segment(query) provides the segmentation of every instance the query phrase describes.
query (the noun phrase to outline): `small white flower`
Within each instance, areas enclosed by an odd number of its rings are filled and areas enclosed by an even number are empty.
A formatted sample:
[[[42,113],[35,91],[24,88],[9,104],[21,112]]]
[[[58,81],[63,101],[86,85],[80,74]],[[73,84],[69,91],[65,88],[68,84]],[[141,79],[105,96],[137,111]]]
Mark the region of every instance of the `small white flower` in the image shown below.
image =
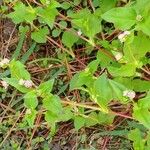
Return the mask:
[[[26,114],[31,114],[31,112],[32,114],[31,109],[27,109],[26,112]]]
[[[5,58],[1,60],[0,63],[0,67],[4,67],[8,65],[10,61],[9,59]]]
[[[5,81],[1,81],[2,86],[6,89],[8,88],[9,84]]]
[[[131,99],[133,99],[136,95],[136,93],[134,91],[130,90],[127,90],[123,91],[123,96],[127,97]]]
[[[26,80],[20,79],[19,81],[19,85],[25,86],[26,88],[30,88],[35,84],[30,80]]]
[[[25,80],[24,85],[26,88],[30,88],[34,85],[32,81],[30,80]]]
[[[117,61],[120,60],[123,56],[123,54],[119,52],[115,55],[115,57]]]
[[[136,18],[136,20],[140,22],[141,20],[142,22],[143,18],[141,15],[137,15]]]
[[[127,36],[131,34],[131,32],[129,31],[125,31],[119,35],[118,38],[119,39],[121,43],[125,42]]]
[[[80,37],[82,35],[82,31],[79,29],[77,33]]]

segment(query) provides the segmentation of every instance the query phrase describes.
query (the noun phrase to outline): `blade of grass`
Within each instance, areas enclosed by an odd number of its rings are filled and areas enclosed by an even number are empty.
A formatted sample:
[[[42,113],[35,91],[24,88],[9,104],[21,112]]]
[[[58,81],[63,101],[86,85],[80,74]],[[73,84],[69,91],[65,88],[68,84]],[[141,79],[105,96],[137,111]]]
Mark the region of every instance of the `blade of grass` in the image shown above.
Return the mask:
[[[36,46],[36,45],[35,41],[31,46],[29,50],[22,56],[21,61],[23,64],[27,61],[29,57],[33,52]]]
[[[13,54],[11,59],[17,59],[19,56],[21,51],[21,47],[22,48],[25,37],[26,33],[26,30],[25,30],[21,32],[21,34],[19,42],[15,51],[14,54]]]

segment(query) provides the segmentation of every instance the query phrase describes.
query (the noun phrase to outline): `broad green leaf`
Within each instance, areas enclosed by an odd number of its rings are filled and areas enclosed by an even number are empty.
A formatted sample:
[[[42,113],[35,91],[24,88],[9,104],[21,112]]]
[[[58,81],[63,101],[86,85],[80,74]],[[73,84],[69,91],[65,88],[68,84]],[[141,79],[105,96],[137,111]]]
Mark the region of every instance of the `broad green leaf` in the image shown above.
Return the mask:
[[[128,135],[128,137],[132,142],[133,140],[133,146],[134,150],[145,150],[144,146],[145,144],[145,140],[143,140],[143,138],[139,129],[134,129],[133,131],[132,129]]]
[[[124,56],[127,61],[133,64],[133,63],[137,64],[140,58],[141,58],[149,51],[150,43],[150,38],[146,36],[143,34],[138,34],[138,35],[134,37],[134,39],[130,44],[126,43],[125,43],[123,51],[124,51]],[[144,44],[141,44],[142,43]]]
[[[150,109],[150,92],[148,92],[147,96],[146,96],[143,98],[139,100],[138,101],[138,106],[141,108]]]
[[[54,113],[51,111],[46,111],[45,115],[45,119],[48,123],[53,124],[56,122],[57,122],[58,118],[58,116]]]
[[[98,68],[98,66],[100,62],[97,58],[96,60],[93,61],[88,64],[87,68],[89,68],[89,70],[91,73],[92,74],[96,73],[95,72]]]
[[[84,9],[82,10],[77,13],[70,15],[71,18],[73,18],[72,21],[72,23],[75,27],[76,28],[80,29],[83,33],[91,39],[93,39],[96,34],[100,32],[101,32],[101,19],[99,19],[96,15],[92,14],[91,13],[88,9]]]
[[[40,95],[44,95],[49,94],[52,90],[54,82],[54,79],[50,80],[49,80],[45,82],[40,84],[37,89]]]
[[[60,100],[60,98],[56,95],[47,95],[43,100],[43,107],[48,110],[55,114],[60,115],[61,115],[62,111],[62,106]]]
[[[2,80],[6,81],[8,84],[14,87],[19,91],[23,93],[26,93],[31,91],[33,89],[27,88],[19,84],[19,80],[18,80],[15,78],[2,78]]]
[[[85,119],[85,126],[88,127],[93,126],[99,123],[98,118],[98,116],[96,112],[91,112]]]
[[[26,120],[30,127],[33,127],[36,118],[36,115],[37,115],[37,111],[33,109],[29,110],[29,111],[32,111],[30,113],[27,113],[25,114],[24,119]],[[28,111],[28,110],[27,111]]]
[[[33,20],[36,19],[36,10],[33,9],[35,8],[28,7],[21,2],[17,2],[19,3],[16,3],[13,9],[15,10],[7,15],[7,16],[12,19],[13,22],[17,24],[22,22],[26,21],[30,23],[32,23]]]
[[[100,66],[103,68],[107,67],[111,64],[112,60],[105,54],[101,52],[98,52],[97,54],[97,58],[100,62]]]
[[[85,118],[84,118],[80,116],[75,116],[74,119],[74,126],[76,130],[79,130],[80,128],[84,127],[85,123]]]
[[[75,43],[78,41],[78,37],[75,35],[70,31],[65,31],[62,36],[62,43],[69,48],[71,48],[74,44]]]
[[[139,107],[136,103],[135,105],[134,103],[133,114],[132,113],[133,117],[146,127],[149,129],[150,129],[150,114],[149,110],[143,107]]]
[[[46,43],[47,39],[47,37],[46,37],[49,33],[49,31],[47,27],[44,27],[42,28],[37,31],[32,32],[31,34],[31,38],[37,42],[38,43]]]
[[[132,82],[133,87],[134,91],[142,92],[147,91],[150,89],[150,82],[148,81],[138,79],[134,79]]]
[[[102,15],[102,18],[107,21],[110,22],[114,23],[115,27],[120,29],[122,30],[126,30],[131,28],[136,22],[136,13],[134,9],[129,7],[117,7],[119,8],[114,8],[108,11]]]
[[[122,66],[118,68],[119,67],[114,67],[112,66],[108,67],[108,70],[110,74],[114,77],[122,76],[123,77],[127,77],[134,76],[136,72],[136,66],[133,64],[129,64],[131,63],[123,65]]]
[[[41,23],[46,23],[48,25],[50,25],[48,26],[52,29],[54,24],[55,18],[58,13],[57,9],[55,8],[51,8],[51,5],[47,6],[49,7],[43,8],[39,7],[37,10],[37,11],[39,18],[37,19],[39,19]]]
[[[100,112],[98,114],[98,123],[104,125],[109,125],[113,123],[114,119],[115,116],[110,114],[107,114]]]
[[[90,89],[90,94],[92,99],[101,107],[102,111],[107,112],[108,110],[108,103],[112,100],[114,100],[119,101],[123,103],[127,101],[128,100],[123,97],[123,91],[127,90],[125,89],[127,88],[123,85],[115,81],[108,79],[107,78],[105,74],[104,74],[97,78],[98,79],[94,82],[94,86],[90,86],[89,91]]]
[[[24,65],[19,61],[17,61],[13,60],[12,62],[11,60],[10,66],[9,66],[11,74],[11,78],[21,79],[28,80],[31,78],[29,72],[26,70]]]
[[[90,70],[88,68],[87,70],[79,72],[80,73],[75,74],[71,80],[70,85],[70,90],[78,89],[82,87],[84,85],[88,86],[89,84],[89,86],[93,84],[94,80],[95,80],[93,76],[92,78],[92,74],[88,71]]]
[[[103,13],[109,10],[114,7],[115,7],[117,0],[101,0],[99,3],[101,4],[99,5],[102,12]],[[96,0],[98,1],[100,0]]]
[[[36,95],[35,91],[30,91],[32,92],[27,92],[29,93],[25,94],[24,98],[24,102],[25,106],[29,109],[35,109],[37,107],[38,103],[37,95]]]
[[[40,0],[41,3],[51,8],[52,10],[52,8],[56,8],[62,6],[56,1],[58,0]]]
[[[146,16],[148,17],[145,17],[143,21],[142,21],[137,24],[136,29],[141,31],[145,34],[149,36],[150,36],[150,30],[149,26],[150,22],[150,16]],[[144,45],[143,43],[142,46]]]
[[[62,109],[61,115],[58,116],[60,121],[67,121],[73,118],[73,113],[71,112],[72,110],[72,108],[68,107],[64,107],[63,111]]]

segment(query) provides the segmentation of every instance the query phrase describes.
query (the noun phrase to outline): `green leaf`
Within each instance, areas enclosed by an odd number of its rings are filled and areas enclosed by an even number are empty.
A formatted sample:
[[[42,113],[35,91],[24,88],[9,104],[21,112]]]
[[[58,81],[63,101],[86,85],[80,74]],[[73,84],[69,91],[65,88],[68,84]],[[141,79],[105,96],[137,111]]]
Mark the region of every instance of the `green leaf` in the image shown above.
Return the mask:
[[[62,122],[67,121],[73,118],[73,113],[71,112],[72,110],[73,109],[69,107],[65,107],[62,112],[61,115],[58,116],[60,121],[64,121]]]
[[[47,27],[44,27],[42,28],[37,31],[32,32],[31,34],[31,38],[37,42],[38,43],[46,43],[47,39],[47,37],[46,37],[49,33],[49,31]]]
[[[37,95],[36,95],[35,91],[30,91],[32,92],[27,92],[29,93],[25,94],[24,98],[24,102],[25,106],[29,109],[35,109],[37,107],[38,103]]]
[[[43,83],[41,83],[37,89],[40,94],[40,95],[44,95],[49,94],[52,90],[54,82],[54,79],[50,80],[49,80]]]
[[[91,12],[87,9],[83,9],[77,13],[70,15],[70,17],[74,19],[72,19],[72,24],[76,26],[74,27],[80,29],[83,33],[91,39],[93,39],[96,34],[100,32],[101,32],[102,28],[101,30],[101,19],[99,19],[96,15],[89,13]],[[94,25],[94,29],[93,27]]]
[[[52,36],[54,37],[58,37],[60,35],[61,31],[60,29],[54,29],[52,32]]]
[[[75,35],[70,31],[65,31],[62,36],[62,43],[69,48],[71,48],[74,44],[75,43],[78,41],[78,37]]]
[[[78,89],[82,87],[84,85],[88,85],[86,86],[91,85],[92,85],[95,79],[93,79],[95,78],[91,76],[93,75],[89,72],[89,69],[87,69],[87,70],[79,72],[80,73],[75,74],[71,80],[70,85],[70,90]]]
[[[24,65],[19,61],[17,61],[13,60],[12,62],[11,60],[10,66],[9,66],[11,74],[11,78],[21,79],[28,80],[31,78],[30,75],[30,73],[26,70]]]
[[[134,9],[129,7],[117,7],[119,8],[114,8],[108,11],[102,15],[102,18],[107,21],[110,22],[114,23],[115,27],[120,29],[122,30],[126,30],[131,28],[136,22],[136,13]]]
[[[54,23],[56,15],[57,17],[58,12],[56,8],[52,8],[50,4],[48,7],[44,8],[39,7],[37,10],[37,11],[39,18],[38,18],[41,23],[46,23],[48,26],[49,24],[49,26],[52,30]]]
[[[108,114],[100,112],[98,114],[98,123],[104,125],[111,125],[113,123],[115,115]]]
[[[96,112],[91,112],[85,119],[85,126],[88,127],[93,126],[99,123],[98,118],[98,116]]]
[[[134,91],[142,92],[147,91],[150,89],[150,82],[148,81],[138,79],[134,79],[132,82],[133,87]]]
[[[134,62],[136,65],[139,60],[140,59],[149,51],[150,43],[150,38],[146,36],[143,34],[140,33],[136,36],[135,36],[132,42],[128,44],[129,43],[125,43],[123,50],[124,52],[124,56],[127,61],[133,64]],[[141,44],[142,43],[144,44]]]
[[[48,110],[55,114],[60,115],[61,115],[62,111],[62,106],[60,100],[60,98],[58,96],[54,95],[47,95],[43,100],[43,107]]]
[[[32,111],[30,113],[26,113],[24,117],[25,121],[26,120],[30,127],[33,127],[37,113],[37,111],[33,109],[29,111]]]
[[[27,88],[19,84],[19,80],[18,80],[15,78],[2,78],[2,80],[6,81],[8,84],[14,87],[19,91],[23,93],[26,93],[31,91],[33,89]]]
[[[75,116],[74,119],[74,126],[76,130],[79,130],[80,128],[84,127],[85,123],[85,118],[84,118],[80,116]]]
[[[91,86],[89,87],[91,98],[101,107],[102,111],[107,112],[108,110],[108,103],[112,100],[114,100],[119,101],[123,103],[127,101],[123,96],[123,91],[127,90],[126,89],[126,87],[119,83],[115,81],[108,79],[107,78],[105,74],[104,74],[97,78],[98,79],[94,82],[94,86]]]
[[[114,7],[115,7],[117,0],[110,0],[112,1],[108,0],[101,0],[99,3],[101,4],[99,5],[102,12],[103,13],[109,10]]]
[[[103,68],[107,67],[111,64],[112,60],[111,61],[110,57],[108,57],[105,53],[99,52],[97,54],[97,58],[100,62],[100,66]]]
[[[145,144],[145,140],[143,140],[143,138],[139,129],[135,129],[129,132],[131,133],[128,134],[128,138],[132,141],[133,141],[133,144],[134,150],[145,150],[144,146]]]
[[[28,7],[21,2],[19,2],[15,4],[13,9],[15,10],[7,15],[7,16],[12,19],[13,22],[17,24],[22,22],[26,21],[30,23],[32,23],[33,20],[36,19],[36,12],[33,8],[29,7]]]
[[[45,119],[48,123],[53,124],[56,122],[57,122],[58,118],[58,116],[54,113],[51,111],[46,111],[45,115]]]
[[[111,75],[115,77],[119,76],[126,77],[134,76],[136,72],[136,66],[133,64],[129,64],[131,63],[123,65],[122,66],[118,68],[119,67],[114,67],[112,66],[108,67],[108,70]]]
[[[148,109],[143,107],[139,107],[138,105],[134,104],[133,113],[133,117],[146,127],[149,129],[150,129],[150,113]]]
[[[93,61],[88,64],[87,68],[89,68],[89,71],[92,73],[90,74],[94,74],[97,69],[100,62],[97,58],[96,60]]]

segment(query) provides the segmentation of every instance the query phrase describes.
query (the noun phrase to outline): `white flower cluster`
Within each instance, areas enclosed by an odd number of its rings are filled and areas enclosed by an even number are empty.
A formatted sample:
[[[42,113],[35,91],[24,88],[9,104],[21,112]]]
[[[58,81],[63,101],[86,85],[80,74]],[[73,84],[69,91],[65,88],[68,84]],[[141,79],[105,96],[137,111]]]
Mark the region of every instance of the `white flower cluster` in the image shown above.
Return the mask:
[[[25,86],[26,88],[30,88],[34,86],[34,83],[30,80],[26,80],[20,79],[19,81],[19,85]]]
[[[133,99],[136,95],[136,93],[134,91],[130,90],[127,90],[123,91],[123,96],[127,97],[131,99]]]
[[[9,59],[5,58],[1,60],[0,63],[0,67],[2,67],[2,68],[8,65],[10,61]]]
[[[5,90],[6,89],[7,89],[9,85],[6,81],[1,81],[1,83]]]
[[[131,34],[131,32],[129,31],[125,31],[119,35],[118,38],[119,39],[121,43],[125,42],[127,36]]]

